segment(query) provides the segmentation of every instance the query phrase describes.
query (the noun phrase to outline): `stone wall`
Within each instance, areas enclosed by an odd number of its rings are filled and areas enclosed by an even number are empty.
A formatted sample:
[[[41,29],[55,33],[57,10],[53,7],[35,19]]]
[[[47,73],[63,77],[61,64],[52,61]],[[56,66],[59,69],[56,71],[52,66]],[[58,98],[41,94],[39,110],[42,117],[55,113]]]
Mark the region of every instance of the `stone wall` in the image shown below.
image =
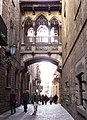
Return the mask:
[[[2,0],[0,0],[0,14],[2,17]]]
[[[15,89],[17,96],[17,100],[19,104],[20,100],[19,102],[20,98],[19,93],[19,88],[20,84],[19,86],[20,81],[19,77],[20,73],[19,72],[20,67],[19,60],[20,62],[19,45],[20,43],[19,42],[20,38],[19,33],[19,25],[20,15],[19,4],[19,0],[2,0],[0,2],[2,1],[2,6],[0,6],[1,9],[2,7],[2,17],[7,27],[7,41],[8,45],[6,47],[2,46],[0,48],[0,114],[8,110],[9,108],[10,110],[9,105],[9,97],[11,89]],[[15,43],[17,45],[17,49],[16,54],[13,58],[11,56],[10,59],[7,59],[5,55],[5,51],[13,44]],[[11,80],[10,86],[7,86],[7,68],[8,66],[11,72],[10,76]],[[15,77],[16,75],[17,79]],[[17,75],[16,73],[17,70]]]
[[[76,1],[70,0],[63,0],[62,17],[62,35],[63,53],[63,68],[62,72],[61,91],[61,102],[63,106],[67,109],[76,120],[83,120],[87,119],[86,110],[87,112],[87,101],[86,97],[87,89],[86,90],[87,84],[87,68],[86,70],[87,64],[86,65],[87,58],[86,60],[87,52],[87,31],[87,10],[86,5],[87,7],[87,1],[85,0],[74,0]],[[62,89],[63,88],[65,89]],[[81,89],[83,90],[80,90]]]

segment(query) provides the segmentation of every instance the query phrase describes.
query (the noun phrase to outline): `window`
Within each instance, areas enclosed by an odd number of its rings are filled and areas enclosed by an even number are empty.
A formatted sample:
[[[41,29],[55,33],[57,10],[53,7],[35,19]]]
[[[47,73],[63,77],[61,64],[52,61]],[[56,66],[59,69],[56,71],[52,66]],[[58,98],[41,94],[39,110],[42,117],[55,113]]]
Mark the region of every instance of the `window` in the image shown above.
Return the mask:
[[[77,77],[78,79],[78,85],[79,87],[78,88],[79,100],[80,105],[84,106],[83,105],[83,86],[82,88],[83,84],[82,79],[83,78],[83,74],[81,74]]]
[[[37,30],[37,36],[39,37],[38,42],[48,42],[48,34],[49,36],[48,28],[44,25],[40,25]]]
[[[54,27],[52,27],[50,32],[51,42],[58,42],[58,30]]]
[[[34,37],[34,30],[31,26],[28,30],[27,35],[29,42],[34,42],[33,35]]]
[[[34,35],[34,30],[31,26],[28,30],[27,37],[33,37]]]
[[[11,87],[11,68],[9,67],[7,67],[6,74],[6,87]]]
[[[15,71],[15,88],[18,88],[18,71]]]

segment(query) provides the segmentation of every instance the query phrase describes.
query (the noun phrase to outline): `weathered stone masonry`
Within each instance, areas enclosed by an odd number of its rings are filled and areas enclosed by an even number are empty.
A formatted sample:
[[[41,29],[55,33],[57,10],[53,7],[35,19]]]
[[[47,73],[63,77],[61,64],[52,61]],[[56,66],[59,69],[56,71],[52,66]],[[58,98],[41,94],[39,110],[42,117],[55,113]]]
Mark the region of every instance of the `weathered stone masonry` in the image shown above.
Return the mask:
[[[63,105],[72,115],[76,120],[83,120],[87,119],[87,100],[86,96],[87,92],[86,86],[87,88],[87,71],[86,66],[87,66],[86,62],[87,50],[87,6],[87,1],[83,0],[74,1],[70,0],[66,0],[66,7],[64,8],[66,12],[66,16],[64,16],[64,11],[63,13],[62,22],[63,26],[62,27],[63,32],[62,36],[63,52],[63,62],[62,79],[62,84],[61,88],[65,88],[63,89],[62,90],[62,96],[61,101]],[[62,2],[64,3],[64,1]],[[62,5],[64,6],[64,4]]]

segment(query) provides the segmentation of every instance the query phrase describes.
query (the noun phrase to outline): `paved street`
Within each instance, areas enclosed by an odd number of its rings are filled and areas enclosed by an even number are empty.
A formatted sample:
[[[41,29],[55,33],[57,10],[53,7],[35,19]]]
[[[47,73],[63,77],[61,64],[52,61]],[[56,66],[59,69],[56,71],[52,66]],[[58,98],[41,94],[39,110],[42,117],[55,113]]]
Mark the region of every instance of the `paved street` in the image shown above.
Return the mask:
[[[66,110],[59,104],[55,105],[55,104],[50,105],[49,103],[46,105],[40,105],[38,106],[38,110],[36,114],[37,115],[32,115],[33,111],[33,106],[32,105],[28,105],[28,109],[27,113],[24,113],[23,108],[23,106],[21,106],[17,108],[16,109],[16,113],[12,115],[10,115],[10,111],[7,112],[1,115],[0,116],[0,120],[74,120]]]

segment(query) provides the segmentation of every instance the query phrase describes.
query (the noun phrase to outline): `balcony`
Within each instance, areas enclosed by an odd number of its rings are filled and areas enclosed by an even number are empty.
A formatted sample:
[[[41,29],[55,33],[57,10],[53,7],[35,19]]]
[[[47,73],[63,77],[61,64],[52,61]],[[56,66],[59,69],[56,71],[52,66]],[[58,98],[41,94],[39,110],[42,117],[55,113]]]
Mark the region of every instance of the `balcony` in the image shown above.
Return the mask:
[[[31,53],[31,52],[38,53],[44,53],[51,52],[53,54],[62,53],[62,44],[59,40],[58,37],[54,36],[56,37],[26,37],[24,43],[21,47],[21,52],[24,53],[28,53],[26,52]]]

